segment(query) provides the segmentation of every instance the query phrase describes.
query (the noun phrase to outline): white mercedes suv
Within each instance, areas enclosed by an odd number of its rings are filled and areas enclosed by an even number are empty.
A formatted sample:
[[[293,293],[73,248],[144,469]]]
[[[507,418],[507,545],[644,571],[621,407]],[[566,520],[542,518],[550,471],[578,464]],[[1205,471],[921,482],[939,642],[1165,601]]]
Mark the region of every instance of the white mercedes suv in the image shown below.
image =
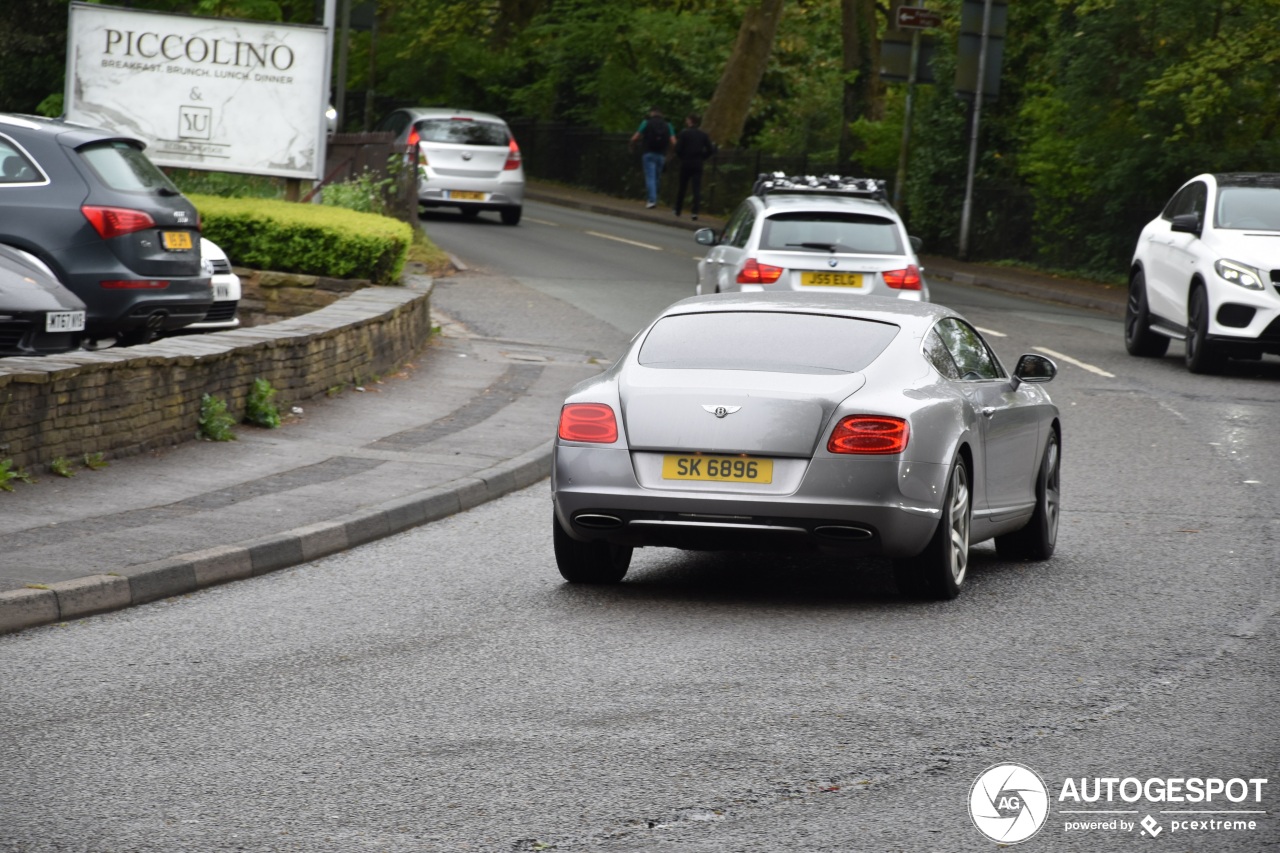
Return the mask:
[[[1225,358],[1257,359],[1264,353],[1280,353],[1280,173],[1200,174],[1181,187],[1159,215],[1142,230],[1130,268],[1130,284],[1124,331],[1126,350],[1134,356],[1163,357],[1171,339],[1185,340],[1185,362],[1193,373],[1213,373]]]

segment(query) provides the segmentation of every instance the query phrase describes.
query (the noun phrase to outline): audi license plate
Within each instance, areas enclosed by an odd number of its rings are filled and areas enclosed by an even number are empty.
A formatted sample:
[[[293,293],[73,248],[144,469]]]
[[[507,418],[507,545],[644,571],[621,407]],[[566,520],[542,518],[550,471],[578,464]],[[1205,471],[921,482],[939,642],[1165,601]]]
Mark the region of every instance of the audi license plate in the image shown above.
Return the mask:
[[[58,311],[46,313],[46,332],[71,332],[85,330],[85,311]]]
[[[454,200],[484,201],[486,198],[486,194],[482,192],[449,190],[449,199]]]
[[[728,456],[686,455],[666,455],[663,459],[662,477],[668,480],[687,480],[758,483],[766,484],[772,481],[773,460]]]
[[[859,273],[823,272],[801,272],[801,286],[844,287],[860,289],[863,285],[863,276]]]
[[[172,251],[182,251],[191,250],[193,246],[191,233],[187,231],[162,231],[161,234],[163,244],[166,249]]]

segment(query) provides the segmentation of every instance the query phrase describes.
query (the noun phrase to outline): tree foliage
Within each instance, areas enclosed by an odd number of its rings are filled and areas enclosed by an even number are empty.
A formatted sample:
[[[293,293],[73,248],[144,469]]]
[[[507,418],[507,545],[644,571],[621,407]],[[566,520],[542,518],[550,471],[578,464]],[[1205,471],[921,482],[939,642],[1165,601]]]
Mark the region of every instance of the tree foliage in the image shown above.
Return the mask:
[[[376,27],[350,33],[347,92],[371,107],[344,111],[350,131],[400,105],[446,105],[630,134],[650,105],[673,117],[698,110],[721,139],[768,154],[807,156],[811,162],[848,162],[851,169],[892,175],[902,134],[904,87],[877,83],[876,47],[899,0],[462,0],[362,0],[376,11]],[[1000,95],[983,106],[971,244],[976,256],[996,256],[1101,271],[1123,270],[1138,229],[1182,182],[1201,171],[1280,169],[1280,0],[1012,0],[1009,6]],[[935,84],[918,87],[905,215],[933,252],[956,246],[970,135],[970,103],[951,91],[962,0],[929,0],[945,21],[936,39]],[[68,0],[5,0],[0,5],[0,111],[31,112],[62,91]],[[128,0],[133,8],[313,24],[323,4],[312,0]],[[761,37],[735,58],[735,44],[741,33]],[[733,90],[732,108],[715,103],[716,89]],[[762,12],[773,30],[767,34],[759,27]]]

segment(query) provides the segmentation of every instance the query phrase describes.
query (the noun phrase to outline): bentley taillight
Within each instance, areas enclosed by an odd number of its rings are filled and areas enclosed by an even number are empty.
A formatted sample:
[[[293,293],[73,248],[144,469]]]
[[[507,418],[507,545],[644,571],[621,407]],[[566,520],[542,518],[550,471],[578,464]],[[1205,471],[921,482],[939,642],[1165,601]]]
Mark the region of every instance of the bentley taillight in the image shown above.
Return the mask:
[[[585,403],[565,404],[561,413],[558,432],[559,439],[567,441],[598,443],[615,443],[618,438],[617,422],[611,407],[603,404]]]
[[[861,454],[884,455],[901,453],[906,449],[909,438],[909,427],[904,419],[889,416],[853,415],[840,420],[833,431],[827,446],[828,452],[844,454]]]

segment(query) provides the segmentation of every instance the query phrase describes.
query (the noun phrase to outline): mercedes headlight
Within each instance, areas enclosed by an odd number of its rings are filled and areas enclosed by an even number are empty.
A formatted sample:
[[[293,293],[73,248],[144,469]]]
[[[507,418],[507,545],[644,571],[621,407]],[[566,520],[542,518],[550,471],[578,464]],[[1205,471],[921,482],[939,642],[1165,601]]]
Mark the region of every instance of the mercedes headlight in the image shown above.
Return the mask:
[[[1250,266],[1226,259],[1220,259],[1215,262],[1214,267],[1219,276],[1232,283],[1251,290],[1264,290],[1263,278],[1259,270]]]

